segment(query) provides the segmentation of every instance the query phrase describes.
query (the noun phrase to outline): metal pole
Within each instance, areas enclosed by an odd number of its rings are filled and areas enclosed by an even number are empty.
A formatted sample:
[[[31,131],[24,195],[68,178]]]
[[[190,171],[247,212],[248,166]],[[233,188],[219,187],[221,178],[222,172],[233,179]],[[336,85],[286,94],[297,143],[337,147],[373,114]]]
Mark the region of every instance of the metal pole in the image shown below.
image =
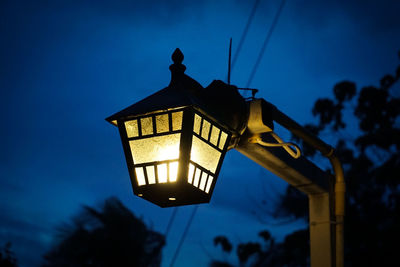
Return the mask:
[[[311,261],[311,266],[329,266],[344,267],[344,239],[343,235],[344,223],[345,184],[342,166],[339,160],[335,154],[333,148],[314,135],[310,133],[303,127],[280,111],[273,105],[263,100],[261,111],[256,112],[255,117],[259,117],[255,122],[260,121],[260,127],[267,125],[262,125],[264,121],[270,119],[278,123],[300,138],[320,152],[329,159],[334,171],[335,179],[334,192],[324,185],[329,180],[318,167],[308,161],[303,157],[293,160],[280,150],[264,147],[257,144],[251,144],[248,140],[252,137],[253,133],[248,130],[241,137],[239,144],[235,148],[243,154],[274,173],[308,195],[309,199],[310,227]],[[333,210],[334,206],[334,216],[332,216]]]
[[[336,249],[335,253],[336,258],[335,262],[337,267],[344,267],[344,226],[345,204],[345,183],[342,165],[337,157],[333,148],[322,141],[322,140],[310,133],[296,122],[277,109],[276,107],[271,104],[274,110],[273,115],[274,120],[302,139],[317,150],[321,152],[323,156],[327,157],[329,159],[334,171],[335,177],[335,213]]]

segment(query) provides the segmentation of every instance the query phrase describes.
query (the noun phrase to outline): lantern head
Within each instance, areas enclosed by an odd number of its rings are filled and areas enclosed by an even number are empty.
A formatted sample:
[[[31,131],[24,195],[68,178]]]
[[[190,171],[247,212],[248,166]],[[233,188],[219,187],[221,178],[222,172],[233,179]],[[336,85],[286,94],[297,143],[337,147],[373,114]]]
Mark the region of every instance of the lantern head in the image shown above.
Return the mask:
[[[181,64],[184,55],[177,48],[172,57],[174,64],[170,66],[171,74],[171,81],[169,86],[117,113],[105,119],[118,127],[133,188],[134,194],[163,207],[203,203],[209,202],[218,177],[225,154],[232,142],[239,136],[239,132],[245,128],[246,108],[244,100],[237,91],[235,87],[227,85],[220,81],[215,81],[206,89],[190,77],[184,74],[185,66]]]

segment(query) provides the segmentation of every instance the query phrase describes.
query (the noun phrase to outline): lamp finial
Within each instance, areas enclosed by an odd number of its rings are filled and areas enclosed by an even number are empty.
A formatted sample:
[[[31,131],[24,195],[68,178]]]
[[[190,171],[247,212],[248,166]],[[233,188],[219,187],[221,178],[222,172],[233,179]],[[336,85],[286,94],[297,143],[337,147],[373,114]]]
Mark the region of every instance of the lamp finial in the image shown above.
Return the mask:
[[[183,58],[184,60],[184,56],[183,54],[179,48],[176,48],[171,57],[174,63],[169,67],[172,73],[176,73],[176,74],[180,73],[184,73],[186,69],[185,65],[182,64]]]
[[[175,65],[176,64],[181,64],[184,58],[184,56],[180,49],[178,48],[177,47],[171,57]]]

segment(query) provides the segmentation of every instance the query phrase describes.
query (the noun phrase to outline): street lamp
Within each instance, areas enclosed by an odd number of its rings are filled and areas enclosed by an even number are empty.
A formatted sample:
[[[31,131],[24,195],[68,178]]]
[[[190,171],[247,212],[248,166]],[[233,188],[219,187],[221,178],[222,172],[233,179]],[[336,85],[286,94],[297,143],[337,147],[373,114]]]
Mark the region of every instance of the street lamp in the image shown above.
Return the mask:
[[[113,124],[118,126],[132,183],[134,194],[150,201],[162,207],[174,206],[209,202],[226,152],[230,146],[231,138],[238,136],[244,127],[245,102],[234,88],[217,81],[213,82],[208,88],[204,88],[188,76],[184,74],[185,66],[181,64],[184,55],[177,48],[172,56],[174,64],[170,66],[171,74],[171,82],[169,86],[117,113],[105,119]],[[230,105],[226,108],[224,102]],[[243,121],[238,123],[238,119]]]
[[[342,167],[332,147],[308,132],[300,125],[263,99],[253,99],[246,101],[238,92],[238,88],[215,80],[206,89],[184,73],[186,67],[182,65],[183,55],[177,48],[172,56],[171,81],[167,87],[105,119],[118,127],[129,171],[134,194],[150,201],[162,207],[166,207],[209,202],[226,152],[233,148],[272,172],[306,194],[309,199],[310,240],[311,254],[311,266],[343,266],[343,234],[345,185]],[[334,171],[334,178],[300,155],[297,145],[283,142],[273,131],[275,121],[313,147],[329,159]],[[297,153],[289,147],[295,147]],[[275,149],[281,146],[285,149]],[[335,183],[330,183],[331,177]]]

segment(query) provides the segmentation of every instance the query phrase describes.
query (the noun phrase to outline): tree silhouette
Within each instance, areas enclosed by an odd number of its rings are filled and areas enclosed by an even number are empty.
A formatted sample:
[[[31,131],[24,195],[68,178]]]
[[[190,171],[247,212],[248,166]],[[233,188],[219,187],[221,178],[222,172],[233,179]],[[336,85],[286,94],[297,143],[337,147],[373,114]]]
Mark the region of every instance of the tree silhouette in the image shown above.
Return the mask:
[[[126,208],[120,201],[115,198],[111,198],[106,200],[100,210],[85,206],[83,212],[76,217],[72,226],[65,226],[59,230],[59,241],[44,257],[43,267],[86,266],[106,267],[117,266],[160,266],[161,258],[161,251],[165,243],[164,236],[147,228],[141,219],[136,218],[133,213]]]
[[[3,248],[0,249],[0,267],[17,267],[17,261],[14,254],[11,250],[11,243],[9,242],[5,244]]]
[[[319,124],[309,124],[305,126],[310,132],[322,136],[336,136],[336,151],[343,165],[346,181],[345,253],[345,266],[398,266],[400,262],[398,258],[398,244],[400,237],[400,133],[400,91],[396,82],[400,79],[400,64],[393,75],[385,75],[380,81],[380,85],[363,87],[358,93],[355,82],[343,81],[333,87],[334,98],[317,99],[311,112],[319,119]],[[255,266],[307,266],[309,262],[308,230],[304,229],[288,235],[282,243],[267,247],[256,253],[257,260],[248,265]],[[289,186],[277,205],[275,215],[279,217],[290,217],[307,219],[308,209],[306,196],[294,188]],[[294,137],[302,146],[303,155],[314,156],[317,161],[318,155],[314,149]],[[349,124],[358,125],[358,129],[351,132],[356,137],[350,138],[347,129]],[[348,119],[349,114],[354,117]]]

